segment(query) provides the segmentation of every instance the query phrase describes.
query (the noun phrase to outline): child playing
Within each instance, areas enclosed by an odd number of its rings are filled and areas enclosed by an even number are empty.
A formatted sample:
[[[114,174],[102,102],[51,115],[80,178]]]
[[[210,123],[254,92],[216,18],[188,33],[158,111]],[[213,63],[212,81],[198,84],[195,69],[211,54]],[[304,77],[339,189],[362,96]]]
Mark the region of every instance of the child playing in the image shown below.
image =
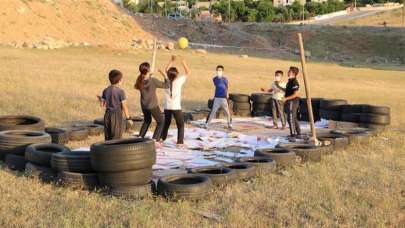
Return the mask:
[[[225,114],[227,118],[228,126],[228,128],[232,129],[231,118],[228,102],[227,97],[228,99],[228,91],[229,87],[227,77],[223,76],[224,66],[220,65],[216,67],[216,75],[213,79],[213,82],[215,86],[215,94],[212,111],[211,110],[210,114],[205,126],[207,129],[213,117],[216,116],[217,111],[221,108],[225,110]]]
[[[298,119],[299,97],[299,84],[297,79],[296,78],[300,70],[296,67],[291,66],[288,72],[288,78],[289,76],[288,82],[286,86],[285,96],[284,100],[285,104],[285,108],[287,116],[288,123],[290,128],[290,134],[292,138],[299,136],[300,136],[301,132],[299,123]]]
[[[102,97],[98,96],[101,106],[106,108],[104,119],[104,128],[105,140],[119,139],[123,137],[122,136],[126,126],[125,127],[123,116],[124,115],[127,121],[127,124],[132,125],[132,120],[130,120],[126,99],[125,91],[119,87],[121,85],[123,76],[121,72],[117,70],[112,70],[109,74],[109,81],[112,84],[102,91]]]
[[[144,121],[139,134],[143,138],[144,138],[151,123],[153,117],[157,124],[153,135],[153,139],[157,142],[160,140],[162,132],[164,125],[164,121],[162,113],[159,107],[156,93],[156,89],[161,88],[167,88],[167,84],[151,76],[150,67],[150,63],[144,62],[139,67],[140,74],[136,81],[135,88],[139,90],[141,95],[141,107],[144,117]]]
[[[170,86],[165,89],[165,96],[164,109],[165,119],[164,128],[162,134],[162,140],[166,140],[171,121],[173,115],[176,122],[178,131],[177,144],[181,147],[184,143],[184,118],[181,105],[182,87],[185,83],[186,79],[190,74],[190,70],[185,61],[182,61],[182,65],[184,69],[184,74],[179,76],[179,72],[177,68],[172,66],[176,59],[176,56],[172,56],[171,60],[165,68],[165,72],[158,70],[163,75]]]
[[[275,72],[275,80],[272,84],[270,89],[268,90],[267,90],[263,88],[261,89],[263,92],[267,92],[272,93],[272,107],[273,123],[273,127],[271,128],[278,129],[278,115],[280,116],[282,127],[281,129],[284,130],[286,126],[286,121],[284,111],[284,104],[283,100],[285,93],[286,87],[286,83],[282,81],[281,80],[284,72],[279,70]]]

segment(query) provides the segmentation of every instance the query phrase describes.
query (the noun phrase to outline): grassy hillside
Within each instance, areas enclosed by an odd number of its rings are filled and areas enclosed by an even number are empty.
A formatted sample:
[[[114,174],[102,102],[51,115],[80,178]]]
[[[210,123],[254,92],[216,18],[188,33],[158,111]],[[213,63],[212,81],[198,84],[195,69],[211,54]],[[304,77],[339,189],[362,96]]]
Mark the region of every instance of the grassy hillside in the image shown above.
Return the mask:
[[[357,26],[380,26],[399,27],[403,26],[402,23],[402,13],[403,9],[397,9],[393,10],[381,12],[371,16],[359,18],[357,19],[345,20],[337,23],[338,25]]]
[[[267,174],[247,183],[237,183],[222,189],[217,189],[206,199],[199,202],[168,202],[160,198],[135,201],[127,201],[109,197],[96,193],[89,193],[42,184],[0,170],[0,227],[37,227],[189,227],[193,226],[244,227],[333,227],[401,227],[404,223],[403,211],[404,205],[403,187],[405,183],[403,172],[405,168],[405,120],[403,114],[405,107],[404,73],[399,71],[376,70],[365,68],[351,69],[332,64],[309,63],[308,68],[313,96],[347,99],[353,103],[368,103],[391,106],[392,110],[392,128],[370,139],[367,143],[353,146],[347,150],[324,158],[321,163],[311,163],[289,169],[285,175]],[[102,110],[97,106],[95,97],[107,84],[106,73],[114,67],[124,72],[124,87],[128,94],[131,113],[139,111],[139,94],[131,88],[137,74],[137,67],[139,63],[150,58],[150,54],[141,52],[122,52],[103,49],[70,49],[49,51],[10,49],[0,48],[0,73],[2,80],[0,87],[0,114],[30,114],[40,116],[50,125],[56,125],[66,121],[93,119],[102,115]],[[183,90],[185,107],[189,109],[195,106],[204,105],[213,92],[211,79],[215,66],[220,63],[225,65],[226,73],[229,77],[232,92],[250,93],[269,83],[275,70],[279,69],[286,70],[291,65],[298,65],[298,62],[253,58],[243,59],[236,56],[216,54],[196,55],[188,52],[177,52],[187,58],[193,72]],[[158,65],[164,64],[169,58],[170,53],[159,53]],[[69,145],[75,147],[101,140],[101,138],[92,138],[86,142]],[[215,218],[206,218],[201,214],[213,214]]]

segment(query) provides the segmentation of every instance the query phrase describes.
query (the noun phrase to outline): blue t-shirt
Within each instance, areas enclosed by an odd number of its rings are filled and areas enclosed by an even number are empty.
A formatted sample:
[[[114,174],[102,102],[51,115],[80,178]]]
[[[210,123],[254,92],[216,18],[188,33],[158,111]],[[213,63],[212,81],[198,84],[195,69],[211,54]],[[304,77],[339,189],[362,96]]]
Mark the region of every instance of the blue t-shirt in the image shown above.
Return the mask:
[[[218,98],[227,98],[228,82],[227,78],[225,76],[219,77],[217,76],[213,78],[213,80],[215,87],[215,97]]]

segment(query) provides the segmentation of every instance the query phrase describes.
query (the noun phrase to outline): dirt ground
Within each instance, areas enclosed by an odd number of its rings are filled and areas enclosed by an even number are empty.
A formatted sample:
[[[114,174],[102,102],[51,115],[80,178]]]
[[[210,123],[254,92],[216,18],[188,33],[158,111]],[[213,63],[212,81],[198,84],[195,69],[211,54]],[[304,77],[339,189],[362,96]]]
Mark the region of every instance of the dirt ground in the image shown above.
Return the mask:
[[[367,68],[348,68],[333,64],[309,62],[308,71],[314,97],[343,98],[353,103],[367,103],[390,106],[392,111],[392,124],[390,128],[369,139],[366,143],[354,145],[346,150],[324,158],[322,162],[304,164],[289,169],[283,174],[264,174],[251,181],[236,183],[213,191],[208,198],[199,202],[169,202],[161,198],[149,198],[137,201],[129,201],[102,195],[44,184],[0,170],[0,227],[37,227],[189,227],[193,226],[240,227],[392,227],[404,227],[404,192],[405,178],[402,172],[405,168],[405,120],[403,114],[405,107],[404,73],[400,71],[378,70]],[[139,112],[139,93],[133,89],[139,63],[152,57],[150,53],[138,51],[120,51],[108,49],[95,49],[29,50],[0,48],[0,73],[2,81],[0,85],[0,114],[28,114],[42,117],[49,126],[79,120],[91,120],[101,116],[104,111],[97,105],[96,96],[108,83],[106,74],[113,68],[121,69],[124,74],[124,88],[127,92],[131,114]],[[259,58],[241,58],[236,55],[216,54],[198,55],[188,51],[179,51],[175,53],[187,58],[193,73],[184,86],[184,110],[204,106],[213,93],[211,77],[217,64],[223,64],[230,81],[230,92],[250,93],[270,84],[274,71],[280,69],[286,71],[290,65],[300,65],[295,61]],[[100,141],[102,137],[93,137],[86,141],[68,144],[71,148]],[[158,66],[162,66],[170,57],[171,53],[163,52],[158,55]]]

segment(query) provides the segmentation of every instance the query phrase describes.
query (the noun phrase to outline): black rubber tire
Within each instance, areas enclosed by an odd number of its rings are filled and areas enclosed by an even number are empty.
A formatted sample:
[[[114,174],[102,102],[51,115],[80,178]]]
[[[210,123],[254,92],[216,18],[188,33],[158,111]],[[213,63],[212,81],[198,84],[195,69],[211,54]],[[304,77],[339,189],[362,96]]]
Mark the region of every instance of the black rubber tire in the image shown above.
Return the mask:
[[[272,113],[270,112],[263,112],[255,111],[256,110],[252,111],[252,116],[255,117],[268,116],[272,116]]]
[[[341,115],[340,111],[326,110],[320,109],[320,117],[324,119],[330,120],[334,120],[339,121],[341,119],[340,115]]]
[[[25,169],[26,161],[24,156],[21,156],[13,154],[7,154],[5,158],[5,163],[8,169],[18,171],[24,171]]]
[[[57,153],[66,152],[70,152],[70,149],[64,146],[57,144],[32,144],[26,148],[25,155],[25,159],[29,162],[36,164],[40,166],[51,167],[51,160],[52,154]]]
[[[341,110],[342,114],[359,113],[363,113],[364,107],[364,106],[368,106],[364,104],[346,104],[348,105],[343,105],[341,106]]]
[[[342,112],[341,115],[341,121],[357,123],[361,122],[360,121],[360,115],[363,115],[360,113],[346,113]]]
[[[233,111],[238,112],[236,111],[242,110],[246,110],[250,111],[251,109],[251,104],[249,103],[243,103],[237,102],[233,102]]]
[[[363,113],[370,113],[374,114],[387,115],[389,116],[391,112],[390,111],[390,107],[384,106],[376,106],[370,105],[366,105],[364,106],[363,107]]]
[[[57,177],[57,182],[61,184],[66,186],[70,186],[76,188],[88,190],[92,190],[96,188],[98,185],[98,181],[97,174],[95,173],[85,173],[65,172],[58,172]]]
[[[251,99],[253,103],[269,104],[271,103],[272,95],[268,93],[254,93],[251,95]]]
[[[364,113],[360,115],[360,123],[372,124],[385,125],[389,125],[390,123],[390,116],[388,115],[376,114]]]
[[[266,111],[270,112],[272,111],[272,107],[270,103],[269,104],[253,103],[252,110],[257,111]]]
[[[360,127],[369,129],[371,131],[383,131],[387,129],[388,125],[372,124],[366,123],[362,123],[361,122]]]
[[[113,195],[113,196],[125,199],[129,199],[134,200],[140,199],[147,198],[152,196],[152,187],[153,183],[150,183],[145,185],[129,186],[125,186],[113,187],[109,189],[109,194]]]
[[[25,175],[42,181],[46,183],[49,183],[55,181],[57,174],[57,173],[54,169],[47,167],[39,166],[32,163],[28,162],[25,167]]]
[[[70,141],[79,141],[86,140],[88,137],[89,133],[87,128],[85,127],[74,127],[70,129],[69,138]]]
[[[342,107],[342,105],[344,105],[348,104],[347,100],[339,99],[323,99],[321,100],[320,101],[320,109],[334,111],[340,111]]]
[[[231,93],[230,95],[229,93],[229,99],[237,103],[249,103],[250,101],[250,96],[245,94],[235,94]]]
[[[250,117],[251,115],[251,111],[249,110],[239,110],[235,112],[234,113],[235,116],[246,117]]]
[[[91,136],[98,136],[103,134],[104,132],[104,127],[103,125],[93,124],[89,124],[84,127],[86,127],[88,131],[88,135]]]
[[[224,167],[229,168],[235,171],[236,179],[237,180],[247,180],[252,178],[256,176],[256,166],[252,165],[253,164],[236,162],[234,163],[227,163],[223,165]]]
[[[113,140],[105,142],[96,143],[91,146],[91,161],[93,169],[99,172],[121,172],[131,170],[136,170],[140,169],[149,168],[156,162],[156,154],[155,145],[154,141],[149,139],[135,138],[129,138],[131,139]]]
[[[93,123],[99,125],[104,126],[104,118],[98,118],[94,120]]]
[[[65,129],[59,128],[45,128],[45,132],[51,135],[52,141],[52,143],[63,145],[67,144],[69,141],[69,131]]]
[[[364,142],[370,135],[370,131],[369,131],[366,129],[361,129],[355,128],[357,129],[332,130],[331,133],[334,134],[342,135],[348,137],[349,141],[349,144],[360,143]]]
[[[276,169],[276,162],[270,157],[245,157],[237,159],[239,162],[251,164],[255,166],[257,170],[257,172],[262,172],[266,173],[275,171]]]
[[[91,152],[85,151],[75,151],[71,152],[65,152],[61,153],[53,154],[51,160],[51,165],[53,169],[60,171],[72,172],[83,173],[93,173],[94,171],[91,166],[90,153]]]
[[[45,132],[33,131],[12,130],[10,131],[4,131],[0,132],[0,159],[4,158],[6,154],[14,154],[24,156],[25,154],[26,147],[32,144],[39,143],[51,143],[51,136]]]
[[[187,200],[197,200],[206,198],[208,194],[212,191],[212,182],[210,178],[205,175],[191,174],[182,174],[178,175],[172,175],[160,178],[157,183],[157,194],[165,197],[172,200],[180,200],[178,199]]]
[[[292,166],[296,164],[297,156],[293,151],[287,149],[277,148],[269,148],[267,149],[260,149],[256,150],[254,156],[257,157],[263,157],[261,156],[273,158],[272,159],[276,162],[277,167],[283,168]]]
[[[0,116],[0,131],[15,130],[37,131],[44,131],[45,125],[44,121],[41,119],[37,117],[24,115],[9,115],[7,116]]]
[[[331,141],[333,146],[334,150],[342,150],[346,149],[349,144],[349,138],[343,135],[340,135],[328,133],[329,134],[319,134],[318,137],[319,140],[326,140],[326,139]]]
[[[315,162],[320,162],[322,157],[323,149],[327,149],[326,148],[318,147],[306,144],[300,143],[289,143],[287,144],[279,144],[275,147],[278,148],[283,148],[291,150],[295,152],[297,156],[301,157],[302,162],[306,162],[310,161]]]
[[[150,168],[135,170],[126,171],[120,172],[107,172],[103,173],[98,171],[98,175],[99,181],[101,185],[110,187],[125,186],[144,185],[150,182],[152,178],[152,171],[151,166]]]
[[[189,173],[203,175],[205,175],[209,177],[214,185],[220,186],[225,185],[229,183],[234,181],[236,178],[236,172],[233,170],[225,167],[207,166],[206,167],[202,167],[194,168],[189,170]]]

